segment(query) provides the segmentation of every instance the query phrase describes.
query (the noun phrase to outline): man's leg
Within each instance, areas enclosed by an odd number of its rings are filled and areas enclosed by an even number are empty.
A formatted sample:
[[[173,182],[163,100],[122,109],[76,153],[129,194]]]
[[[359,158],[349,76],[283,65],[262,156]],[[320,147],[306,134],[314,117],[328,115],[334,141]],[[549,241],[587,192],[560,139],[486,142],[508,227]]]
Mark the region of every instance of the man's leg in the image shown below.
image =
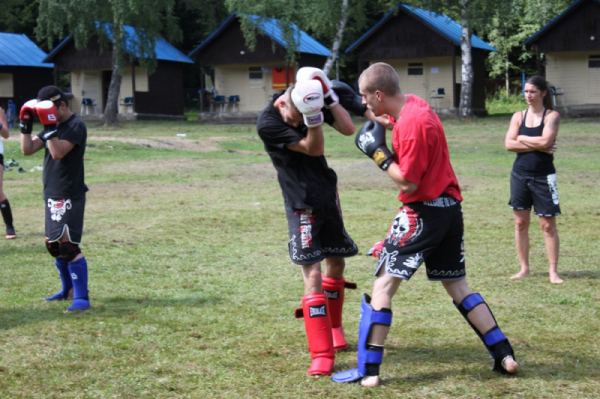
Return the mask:
[[[442,281],[444,287],[453,300],[456,307],[482,340],[495,361],[494,366],[494,370],[512,373],[516,372],[519,366],[514,359],[512,347],[497,325],[496,321],[491,311],[481,296],[472,292],[468,286],[465,279],[449,281]]]
[[[529,252],[530,246],[528,232],[530,224],[530,210],[517,210],[513,210],[515,222],[515,238],[518,255],[521,267],[520,272],[510,277],[510,279],[516,279],[530,276],[529,259]]]
[[[79,311],[86,310],[90,308],[88,285],[88,271],[87,262],[84,256],[81,252],[78,245],[70,242],[66,234],[61,237],[59,248],[61,258],[62,258],[68,262],[68,268],[71,278],[73,286],[73,301],[70,307],[67,308],[66,312]]]
[[[564,281],[558,276],[557,267],[559,255],[559,238],[556,226],[556,217],[540,217],[539,220],[545,239],[545,245],[548,256],[550,266],[549,271],[550,283],[560,284]]]
[[[0,210],[3,219],[6,226],[6,239],[14,239],[16,236],[15,230],[13,224],[13,219],[12,212],[9,201],[4,195],[2,191],[2,176],[0,176]]]
[[[379,366],[382,360],[384,343],[390,328],[392,317],[391,307],[392,299],[401,283],[402,279],[390,276],[385,271],[385,267],[381,267],[374,285],[372,299],[364,294],[361,309],[361,318],[359,327],[358,358],[358,368],[338,373],[331,379],[336,382],[352,382],[360,380],[362,385],[366,387],[373,387],[379,385]]]
[[[331,321],[333,342],[335,350],[342,350],[347,348],[348,346],[342,325],[342,316],[345,293],[345,288],[356,289],[356,284],[352,282],[348,282],[343,278],[343,274],[345,266],[345,262],[344,258],[325,258],[326,267],[326,271],[322,277],[322,290],[328,299],[328,308]]]
[[[49,242],[46,238],[46,247],[51,256],[53,256],[55,260],[55,264],[60,276],[62,285],[62,290],[54,295],[46,298],[47,301],[61,300],[72,299],[73,293],[73,285],[68,266],[68,262],[60,256],[59,246],[59,242]]]
[[[305,287],[305,294],[302,300],[302,308],[296,310],[295,315],[298,318],[304,318],[306,334],[310,353],[313,360],[308,371],[308,375],[329,375],[332,371],[335,355],[331,330],[331,323],[327,303],[327,297],[321,292],[322,288],[321,275],[321,267],[320,262],[309,265],[302,265],[302,271]]]

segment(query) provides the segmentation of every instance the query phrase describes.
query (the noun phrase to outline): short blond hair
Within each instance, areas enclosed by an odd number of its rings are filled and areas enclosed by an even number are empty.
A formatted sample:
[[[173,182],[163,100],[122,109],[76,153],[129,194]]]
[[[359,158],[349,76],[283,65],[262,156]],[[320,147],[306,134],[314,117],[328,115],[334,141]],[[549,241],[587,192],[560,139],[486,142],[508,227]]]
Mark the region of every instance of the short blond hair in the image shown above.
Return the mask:
[[[381,62],[373,64],[361,73],[358,81],[362,81],[365,88],[369,93],[373,93],[378,90],[387,95],[394,96],[399,93],[401,93],[398,75],[392,66],[386,63]]]
[[[291,108],[296,112],[300,114],[300,112],[294,103],[291,97],[292,90],[294,89],[295,85],[293,84],[288,87],[283,95],[285,100],[285,105],[287,108]]]

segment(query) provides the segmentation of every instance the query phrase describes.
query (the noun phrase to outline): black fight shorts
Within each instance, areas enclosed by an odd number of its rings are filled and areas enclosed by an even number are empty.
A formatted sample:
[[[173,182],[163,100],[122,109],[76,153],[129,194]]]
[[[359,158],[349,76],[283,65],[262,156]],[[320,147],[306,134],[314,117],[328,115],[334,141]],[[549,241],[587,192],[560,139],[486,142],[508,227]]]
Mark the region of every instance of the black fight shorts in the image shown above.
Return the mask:
[[[381,267],[385,266],[385,273],[408,281],[424,262],[428,279],[432,281],[449,281],[462,279],[466,276],[464,248],[464,229],[461,203],[451,197],[443,196],[432,201],[408,203],[401,207],[392,224],[385,240],[376,270],[375,275],[379,273]]]
[[[46,199],[45,222],[45,229],[46,239],[50,242],[57,242],[65,233],[71,243],[78,244],[81,242],[84,218],[85,201],[85,197],[75,199]]]
[[[530,176],[522,175],[511,171],[510,186],[511,196],[509,202],[510,207],[514,210],[530,210],[534,206],[534,214],[544,217],[552,217],[561,214],[556,181],[556,174],[552,174],[545,176]]]
[[[339,200],[337,195],[323,207],[318,209],[296,209],[285,204],[290,239],[288,243],[290,257],[293,263],[300,265],[308,265],[319,262],[326,258],[355,256],[358,252],[357,246],[345,230]]]
[[[3,154],[0,154],[0,166],[4,166],[4,158]]]

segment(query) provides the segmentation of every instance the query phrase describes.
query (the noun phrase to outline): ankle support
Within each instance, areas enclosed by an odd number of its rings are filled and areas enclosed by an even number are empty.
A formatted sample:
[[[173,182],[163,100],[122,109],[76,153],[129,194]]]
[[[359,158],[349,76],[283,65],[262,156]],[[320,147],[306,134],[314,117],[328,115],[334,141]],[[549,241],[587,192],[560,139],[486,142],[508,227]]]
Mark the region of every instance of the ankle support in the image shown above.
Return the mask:
[[[345,293],[345,289],[356,289],[356,283],[346,281],[344,278],[336,279],[327,277],[322,274],[322,291],[328,299],[328,309],[331,322],[334,346],[334,350],[342,350],[348,347],[344,334],[342,326],[342,316]]]
[[[505,371],[501,364],[506,356],[512,356],[514,359],[514,352],[510,343],[498,326],[495,318],[490,308],[479,293],[473,293],[464,298],[460,305],[453,301],[453,303],[471,327],[477,334],[488,350],[494,361],[493,371]],[[483,334],[479,331],[469,319],[468,315],[476,306],[484,304],[488,309],[496,325]]]

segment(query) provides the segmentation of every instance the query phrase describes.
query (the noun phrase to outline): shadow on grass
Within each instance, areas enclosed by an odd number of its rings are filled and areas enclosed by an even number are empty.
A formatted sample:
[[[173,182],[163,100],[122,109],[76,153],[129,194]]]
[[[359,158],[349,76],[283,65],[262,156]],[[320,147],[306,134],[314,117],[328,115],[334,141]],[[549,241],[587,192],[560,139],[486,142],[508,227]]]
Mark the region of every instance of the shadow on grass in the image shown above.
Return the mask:
[[[480,356],[474,357],[474,347],[434,348],[391,348],[393,354],[386,354],[382,366],[382,385],[390,385],[400,383],[411,383],[434,382],[444,380],[450,377],[463,377],[468,376],[474,380],[483,382],[500,378],[512,378],[553,381],[560,375],[559,379],[578,380],[596,379],[600,377],[600,371],[597,367],[597,358],[590,356],[575,356],[562,352],[557,352],[540,349],[534,350],[540,354],[560,359],[556,362],[541,362],[537,363],[531,360],[525,362],[519,358],[519,352],[514,353],[521,366],[516,374],[503,374],[492,371],[493,360],[489,358],[482,361]],[[456,369],[432,372],[420,372],[417,368],[422,367],[430,369],[429,365],[444,364],[451,364],[456,363]],[[333,372],[336,373],[345,370],[356,368],[356,363],[340,362],[335,364]],[[386,364],[403,365],[401,375],[385,372]],[[465,367],[464,362],[470,362],[474,367]],[[350,346],[346,351],[355,351],[355,347]],[[486,354],[485,349],[482,345],[480,354]],[[416,369],[410,366],[415,363]]]
[[[564,278],[571,279],[599,279],[600,277],[600,271],[590,270],[583,270],[581,271],[559,271],[559,275]]]
[[[187,308],[202,308],[206,306],[212,307],[221,303],[224,299],[214,297],[200,298],[162,299],[114,297],[116,298],[92,298],[91,308],[84,312],[77,312],[65,314],[64,310],[70,305],[70,301],[44,302],[42,308],[28,309],[0,309],[0,331],[7,330],[23,325],[47,322],[64,321],[68,318],[80,318],[84,317],[97,320],[109,318],[127,317],[141,309],[154,308],[172,308],[182,311]]]

